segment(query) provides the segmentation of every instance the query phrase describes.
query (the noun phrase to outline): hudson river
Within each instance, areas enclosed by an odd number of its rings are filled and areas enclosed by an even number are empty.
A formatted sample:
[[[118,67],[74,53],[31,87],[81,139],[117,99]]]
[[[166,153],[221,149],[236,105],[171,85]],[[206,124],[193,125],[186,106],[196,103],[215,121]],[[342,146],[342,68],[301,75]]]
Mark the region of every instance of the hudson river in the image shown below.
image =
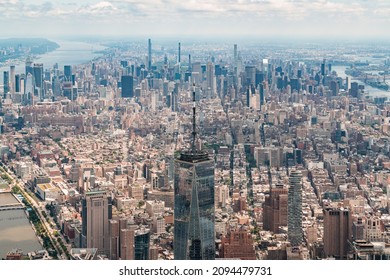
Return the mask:
[[[52,68],[55,63],[59,63],[58,64],[59,69],[63,71],[64,65],[77,65],[89,62],[95,58],[96,58],[102,55],[95,51],[100,51],[106,48],[102,46],[97,44],[92,44],[83,42],[71,41],[61,41],[53,40],[61,46],[54,51],[44,54],[37,57],[38,58],[33,59],[33,63],[43,63],[44,69]],[[25,72],[25,60],[19,61],[15,68],[16,74],[20,74]],[[10,65],[0,68],[0,84],[3,84],[3,71],[10,71]]]

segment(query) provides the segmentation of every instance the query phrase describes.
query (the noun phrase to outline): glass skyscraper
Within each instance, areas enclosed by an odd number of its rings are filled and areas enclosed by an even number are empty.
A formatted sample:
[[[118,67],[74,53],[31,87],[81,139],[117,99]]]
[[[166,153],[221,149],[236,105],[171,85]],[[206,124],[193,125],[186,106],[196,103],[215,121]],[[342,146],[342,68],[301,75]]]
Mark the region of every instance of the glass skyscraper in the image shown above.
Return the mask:
[[[215,217],[214,196],[214,161],[208,157],[208,154],[200,151],[189,151],[180,154],[180,157],[175,160],[174,192],[175,196],[174,211],[174,258],[177,260],[209,260],[215,258],[215,238],[214,221]]]

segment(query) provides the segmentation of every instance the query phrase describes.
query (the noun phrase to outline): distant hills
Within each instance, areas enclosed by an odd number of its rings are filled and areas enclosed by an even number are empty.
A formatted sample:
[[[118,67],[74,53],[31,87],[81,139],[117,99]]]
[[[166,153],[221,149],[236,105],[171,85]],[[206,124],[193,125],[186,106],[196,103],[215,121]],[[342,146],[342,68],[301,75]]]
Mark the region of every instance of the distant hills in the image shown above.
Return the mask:
[[[40,55],[45,53],[50,52],[58,48],[60,46],[55,42],[51,41],[47,39],[39,38],[9,38],[7,39],[0,39],[0,62],[4,62],[16,59],[20,59],[27,56],[31,56]]]

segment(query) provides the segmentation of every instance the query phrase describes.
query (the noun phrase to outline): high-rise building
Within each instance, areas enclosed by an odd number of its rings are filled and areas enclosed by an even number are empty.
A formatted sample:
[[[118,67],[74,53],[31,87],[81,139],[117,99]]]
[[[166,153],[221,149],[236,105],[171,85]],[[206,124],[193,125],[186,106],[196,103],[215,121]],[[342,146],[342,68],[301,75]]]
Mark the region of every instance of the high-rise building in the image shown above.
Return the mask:
[[[26,60],[25,69],[25,75],[27,76],[29,72],[32,76],[34,74],[33,67],[33,62],[29,56]]]
[[[11,93],[15,93],[15,67],[16,66],[12,65],[10,67],[10,91]]]
[[[190,150],[181,152],[179,158],[175,159],[174,192],[175,197],[174,204],[174,258],[177,260],[207,260],[215,258],[215,229],[214,184],[214,160],[209,158],[207,153],[197,149],[195,145],[196,134],[195,121],[195,92],[193,92],[193,99],[194,103],[193,112],[193,122],[192,145]]]
[[[332,94],[333,96],[337,96],[339,92],[339,86],[337,82],[335,81],[331,81],[330,86],[330,90],[331,88]]]
[[[208,92],[208,96],[209,98],[213,98],[215,95],[215,72],[215,68],[212,62],[208,62],[206,68],[206,87]]]
[[[142,229],[135,231],[134,240],[134,259],[137,260],[149,260],[149,252],[150,244],[149,246],[150,240],[150,233],[149,229]]]
[[[31,73],[28,73],[26,77],[25,88],[24,94],[24,98],[25,104],[27,104],[32,105],[34,101],[34,88],[33,83],[34,85],[33,76]]]
[[[289,178],[288,203],[288,239],[292,247],[296,247],[301,245],[303,240],[302,221],[302,185],[301,181],[302,179],[302,175],[300,171],[296,170],[291,170]]]
[[[353,82],[349,85],[351,85],[350,94],[350,96],[357,98],[359,97],[359,84],[357,82]]]
[[[260,102],[260,106],[263,106],[265,103],[264,89],[264,85],[265,84],[261,83],[260,82],[259,87]]]
[[[246,229],[240,228],[241,229],[236,229],[229,232],[227,236],[222,238],[221,244],[220,257],[223,258],[247,260],[256,260],[256,254],[252,237],[250,233]]]
[[[150,70],[152,66],[152,44],[151,39],[148,39],[148,70]]]
[[[21,91],[21,81],[20,76],[21,75],[17,74],[15,76],[15,91],[16,93],[20,93]]]
[[[249,66],[245,66],[245,78],[246,76],[245,85],[248,87],[255,86],[256,78],[256,68],[257,67],[248,65]]]
[[[326,72],[326,59],[324,59],[322,64],[321,65],[321,75],[324,76],[325,76]]]
[[[278,185],[275,187],[271,188],[270,194],[265,197],[264,214],[263,227],[265,230],[269,230],[275,233],[279,233],[279,226],[287,226],[288,200],[288,190],[282,185]]]
[[[110,259],[112,260],[116,260],[119,258],[120,250],[120,241],[119,222],[116,220],[110,220],[110,245]]]
[[[120,256],[121,260],[134,260],[134,230],[125,228],[120,230]]]
[[[178,62],[180,65],[181,59],[181,44],[179,41],[178,46]]]
[[[234,44],[234,65],[236,66],[238,56],[237,53],[237,44]]]
[[[34,63],[33,72],[34,79],[35,85],[35,90],[39,100],[43,99],[44,98],[43,85],[43,64],[39,63]]]
[[[33,72],[35,82],[35,86],[41,88],[43,87],[43,64],[39,63],[34,63]]]
[[[4,94],[9,93],[10,90],[9,85],[9,73],[8,71],[4,71],[3,74],[3,90]]]
[[[349,210],[345,208],[335,208],[332,207],[324,209],[324,250],[325,256],[330,257],[328,256],[334,257],[338,259],[344,259],[347,257],[348,247],[348,241],[350,237],[351,239],[352,219],[351,214]]]
[[[72,79],[72,67],[69,65],[64,65],[64,74],[66,81],[71,81]]]
[[[122,76],[121,78],[122,94],[122,98],[130,98],[134,97],[133,86],[133,76]]]
[[[105,190],[100,190],[96,191],[91,191],[86,193],[85,197],[82,201],[82,213],[83,235],[86,239],[86,248],[97,248],[99,254],[105,254],[109,257],[110,249],[110,225],[109,221],[112,217],[112,209],[111,198]]]

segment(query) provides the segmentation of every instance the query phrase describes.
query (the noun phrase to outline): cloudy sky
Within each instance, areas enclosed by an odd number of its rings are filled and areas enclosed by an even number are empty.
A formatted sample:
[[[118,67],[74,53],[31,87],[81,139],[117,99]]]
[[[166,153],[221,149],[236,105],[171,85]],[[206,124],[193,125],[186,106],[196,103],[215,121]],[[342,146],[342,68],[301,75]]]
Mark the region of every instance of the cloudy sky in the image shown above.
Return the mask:
[[[112,36],[161,36],[174,37],[186,35],[191,36],[244,36],[285,37],[358,38],[389,37],[390,15],[390,0],[342,0],[338,1],[314,0],[109,0],[103,1],[81,0],[0,0],[0,15],[1,37],[31,36],[48,37],[97,35]]]

